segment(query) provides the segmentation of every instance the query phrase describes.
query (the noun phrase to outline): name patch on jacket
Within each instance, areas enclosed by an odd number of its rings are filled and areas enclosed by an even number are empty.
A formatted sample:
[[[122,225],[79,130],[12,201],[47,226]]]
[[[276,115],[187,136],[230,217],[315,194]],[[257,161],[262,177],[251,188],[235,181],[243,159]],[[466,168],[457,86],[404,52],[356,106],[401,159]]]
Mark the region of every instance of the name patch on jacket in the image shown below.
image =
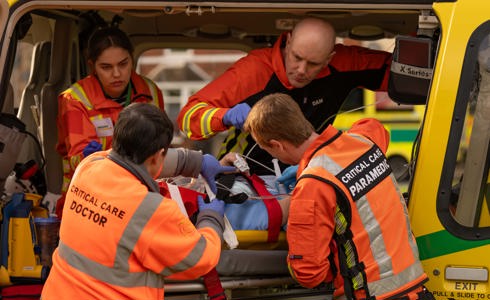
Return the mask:
[[[356,201],[368,192],[391,173],[391,168],[388,163],[386,158],[380,149],[374,144],[372,148],[338,174],[336,176],[348,189],[353,199]]]
[[[100,137],[105,137],[112,136],[114,131],[114,127],[111,118],[104,118],[102,119],[93,119],[92,122],[96,130],[97,136]]]

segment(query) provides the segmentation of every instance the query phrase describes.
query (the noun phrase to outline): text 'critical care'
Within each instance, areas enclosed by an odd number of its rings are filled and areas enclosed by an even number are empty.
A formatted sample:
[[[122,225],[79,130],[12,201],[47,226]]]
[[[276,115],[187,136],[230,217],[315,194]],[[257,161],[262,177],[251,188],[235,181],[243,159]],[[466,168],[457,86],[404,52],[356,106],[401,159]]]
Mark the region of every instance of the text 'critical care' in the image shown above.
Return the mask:
[[[386,158],[380,149],[375,144],[372,148],[338,174],[336,176],[348,189],[353,199],[355,200],[359,199],[390,174],[391,170]]]

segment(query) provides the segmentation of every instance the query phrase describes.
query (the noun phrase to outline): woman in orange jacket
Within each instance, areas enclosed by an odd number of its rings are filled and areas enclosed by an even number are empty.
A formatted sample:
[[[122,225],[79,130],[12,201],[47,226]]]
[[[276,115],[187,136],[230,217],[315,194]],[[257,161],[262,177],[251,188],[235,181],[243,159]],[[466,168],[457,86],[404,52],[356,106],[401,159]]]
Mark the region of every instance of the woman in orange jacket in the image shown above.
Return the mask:
[[[53,255],[53,265],[42,292],[42,299],[164,299],[164,278],[179,279],[195,279],[209,272],[218,263],[222,243],[224,202],[216,199],[210,203],[199,200],[199,212],[195,226],[180,210],[176,202],[161,195],[157,183],[152,179],[159,175],[166,166],[165,156],[173,136],[173,125],[166,114],[151,104],[135,103],[122,110],[114,130],[113,149],[92,154],[79,164],[68,190],[60,230],[60,243]]]
[[[57,152],[63,157],[63,171],[64,175],[62,190],[63,196],[58,201],[56,210],[60,218],[65,194],[74,171],[82,159],[95,151],[104,150],[111,148],[114,125],[122,109],[129,104],[137,102],[151,103],[163,110],[164,106],[162,93],[154,82],[134,72],[133,47],[129,39],[124,32],[114,27],[107,27],[95,31],[91,36],[88,43],[88,64],[92,71],[91,74],[75,83],[58,96],[58,142],[56,148]]]
[[[303,286],[312,288],[327,282],[333,282],[335,288],[334,297],[338,299],[407,299],[434,299],[422,284],[428,280],[421,264],[415,239],[412,233],[405,204],[384,154],[388,146],[389,136],[381,123],[374,119],[363,119],[356,122],[348,132],[341,132],[330,125],[320,134],[315,133],[311,124],[305,119],[299,107],[290,96],[283,94],[272,94],[261,99],[251,110],[243,127],[250,133],[260,147],[286,164],[298,164],[298,180],[290,200],[287,235],[289,248],[288,263],[292,276]]]
[[[159,88],[150,80],[134,72],[133,57],[133,47],[125,33],[113,26],[96,30],[89,39],[88,48],[88,62],[92,70],[91,74],[75,83],[58,97],[58,141],[56,149],[63,158],[63,170],[64,174],[62,192],[62,197],[57,201],[56,213],[61,219],[66,192],[75,169],[83,158],[96,151],[111,149],[114,129],[113,125],[117,120],[122,109],[131,103],[151,103],[163,111],[164,107],[162,94]],[[178,175],[197,177],[200,171],[215,192],[214,181],[215,172],[222,172],[216,159],[210,155],[203,155],[199,152],[180,148],[169,149],[166,158],[166,167],[160,177],[169,177]],[[200,167],[206,164],[206,168]]]

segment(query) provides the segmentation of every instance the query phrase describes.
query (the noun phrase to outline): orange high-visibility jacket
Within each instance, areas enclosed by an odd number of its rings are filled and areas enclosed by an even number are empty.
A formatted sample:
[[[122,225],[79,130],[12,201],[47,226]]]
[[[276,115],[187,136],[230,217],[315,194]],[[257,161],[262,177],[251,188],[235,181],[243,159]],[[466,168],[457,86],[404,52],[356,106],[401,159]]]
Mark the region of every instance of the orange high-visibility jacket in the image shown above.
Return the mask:
[[[114,153],[109,150],[96,153],[82,161],[78,166],[67,193],[60,230],[60,242],[53,255],[53,265],[43,290],[42,299],[163,299],[164,291],[164,278],[181,279],[194,279],[210,271],[218,262],[221,249],[221,236],[224,225],[222,218],[212,211],[205,211],[200,213],[195,227],[186,216],[182,214],[176,202],[153,191],[159,188],[142,166],[135,166],[139,177],[145,179],[145,184],[136,177],[134,171],[130,172],[108,157]],[[156,185],[151,190],[148,182]]]
[[[344,299],[344,280],[340,273],[342,269],[339,263],[339,245],[335,237],[349,221],[353,244],[352,251],[345,256],[353,275],[353,287],[358,300],[364,296],[362,273],[356,273],[355,259],[365,267],[363,271],[367,279],[370,296],[381,299],[400,294],[406,294],[408,290],[421,286],[427,277],[422,268],[415,239],[412,234],[404,199],[399,190],[384,155],[388,145],[389,137],[387,132],[379,121],[372,119],[364,119],[355,123],[347,133],[342,133],[330,125],[306,151],[299,165],[297,184],[292,195],[289,213],[287,236],[289,247],[288,263],[292,274],[305,287],[314,287],[324,282],[334,281],[336,290],[334,295]],[[341,203],[345,203],[346,210],[341,214]],[[334,262],[333,267],[329,258],[330,254]]]
[[[229,131],[218,156],[223,157],[226,153],[233,152],[245,154],[265,165],[272,167],[271,161],[272,157],[264,150],[259,147],[255,147],[255,142],[249,134],[236,128],[230,128],[222,123],[222,119],[226,112],[232,107],[240,103],[246,103],[251,107],[264,96],[273,93],[285,93],[289,95],[297,102],[306,118],[311,122],[317,132],[321,132],[335,119],[331,117],[337,113],[349,93],[356,87],[362,87],[373,90],[386,90],[391,61],[391,54],[387,52],[374,50],[356,46],[345,46],[337,43],[334,48],[335,54],[330,62],[317,76],[311,83],[301,88],[296,88],[292,86],[287,77],[282,52],[286,42],[287,33],[283,33],[272,47],[251,50],[248,55],[240,59],[221,75],[190,97],[186,105],[181,109],[177,121],[180,128],[190,139],[197,140],[207,139],[220,132]],[[270,171],[255,164],[250,164],[251,172],[260,175],[270,175]]]
[[[82,152],[85,147],[90,141],[94,140],[102,144],[102,151],[111,148],[113,128],[120,112],[124,107],[120,104],[106,97],[97,78],[92,75],[90,75],[85,78],[78,81],[58,96],[58,117],[57,121],[58,131],[58,142],[56,148],[57,152],[63,157],[63,171],[64,175],[63,182],[62,191],[66,192],[75,168],[84,157]],[[155,83],[144,77],[132,72],[131,77],[132,92],[130,102],[143,102],[152,103],[164,110],[164,105],[162,93]]]

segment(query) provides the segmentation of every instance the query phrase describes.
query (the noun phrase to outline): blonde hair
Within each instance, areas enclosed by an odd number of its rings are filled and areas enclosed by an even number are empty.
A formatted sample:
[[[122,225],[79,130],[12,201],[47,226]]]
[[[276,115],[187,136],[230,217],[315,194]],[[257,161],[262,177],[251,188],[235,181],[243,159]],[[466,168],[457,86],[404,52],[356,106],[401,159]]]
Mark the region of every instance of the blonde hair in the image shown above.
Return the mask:
[[[253,136],[259,144],[268,146],[271,139],[288,141],[295,146],[299,146],[306,140],[307,140],[314,131],[314,129],[310,122],[305,118],[299,106],[289,95],[280,93],[274,93],[264,97],[253,106],[244,125],[244,130]]]

